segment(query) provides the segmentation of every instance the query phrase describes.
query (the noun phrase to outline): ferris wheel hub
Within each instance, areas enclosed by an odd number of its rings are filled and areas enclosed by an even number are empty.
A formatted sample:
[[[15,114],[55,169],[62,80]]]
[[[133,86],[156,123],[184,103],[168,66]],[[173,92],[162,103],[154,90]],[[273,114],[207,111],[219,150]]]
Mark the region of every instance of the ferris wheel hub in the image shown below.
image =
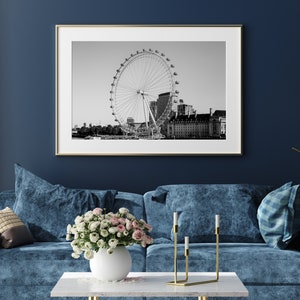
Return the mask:
[[[143,95],[141,96],[147,95],[144,90],[139,89],[138,91],[137,89],[137,94]]]

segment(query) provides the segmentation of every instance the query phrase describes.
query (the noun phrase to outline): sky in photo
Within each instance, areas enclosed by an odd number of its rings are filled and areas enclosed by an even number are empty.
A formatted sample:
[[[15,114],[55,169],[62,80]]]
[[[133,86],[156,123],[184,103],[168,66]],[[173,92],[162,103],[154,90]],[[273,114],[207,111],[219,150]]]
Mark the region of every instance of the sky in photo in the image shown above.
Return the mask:
[[[226,76],[225,42],[72,42],[72,126],[77,126],[81,127],[83,123],[97,125],[117,125],[112,114],[109,101],[111,85],[114,76],[121,63],[132,53],[136,53],[137,50],[148,49],[158,50],[166,55],[175,67],[174,70],[179,75],[175,78],[181,83],[176,87],[179,92],[179,99],[183,99],[184,103],[191,105],[197,110],[197,113],[208,113],[210,108],[214,110],[226,110],[226,104],[225,94]]]

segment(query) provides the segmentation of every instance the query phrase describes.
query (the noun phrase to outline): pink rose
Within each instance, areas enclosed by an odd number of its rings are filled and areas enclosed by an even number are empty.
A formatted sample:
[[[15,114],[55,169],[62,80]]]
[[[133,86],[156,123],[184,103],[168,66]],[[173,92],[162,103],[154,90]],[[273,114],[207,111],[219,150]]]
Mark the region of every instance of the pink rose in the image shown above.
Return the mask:
[[[147,235],[145,235],[145,238],[146,244],[152,244],[153,242],[153,238]]]
[[[117,217],[113,217],[110,219],[110,223],[113,225],[118,225],[119,223],[119,219]]]
[[[145,234],[144,234],[142,238],[141,246],[144,247],[145,247],[149,244],[152,244],[153,243],[153,239],[149,236]]]
[[[101,215],[102,213],[102,209],[98,207],[93,210],[93,214],[97,215]]]
[[[136,220],[135,219],[132,223],[133,228],[137,229],[138,227],[139,229],[139,222]]]
[[[124,232],[126,229],[124,225],[123,224],[119,224],[117,227],[119,232]]]
[[[145,222],[144,226],[150,233],[152,230],[152,226],[146,223]]]
[[[120,218],[118,219],[120,224],[125,224],[125,219],[124,218]]]
[[[143,234],[144,233],[140,230],[135,230],[132,235],[132,238],[137,241],[138,241],[142,240]]]

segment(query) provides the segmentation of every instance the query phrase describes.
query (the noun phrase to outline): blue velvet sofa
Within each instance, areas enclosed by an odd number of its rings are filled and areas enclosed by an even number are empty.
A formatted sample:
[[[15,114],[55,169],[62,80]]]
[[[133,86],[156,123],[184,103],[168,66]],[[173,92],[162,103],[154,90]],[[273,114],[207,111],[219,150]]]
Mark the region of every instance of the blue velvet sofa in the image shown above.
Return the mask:
[[[50,299],[50,291],[63,273],[67,271],[89,271],[89,262],[83,258],[75,260],[71,257],[72,249],[69,242],[65,240],[66,228],[69,223],[73,223],[75,217],[89,209],[98,206],[114,211],[121,207],[127,207],[137,218],[143,218],[153,226],[152,236],[155,242],[146,249],[136,245],[129,248],[133,260],[132,271],[173,271],[173,237],[172,228],[174,211],[178,212],[178,223],[179,227],[178,238],[178,270],[184,270],[184,236],[189,236],[190,246],[189,267],[190,271],[215,271],[215,236],[214,232],[215,214],[220,214],[220,271],[236,272],[248,289],[250,295],[247,299],[259,300],[282,299],[300,299],[300,252],[293,248],[293,243],[286,240],[283,248],[268,245],[268,237],[261,235],[257,211],[264,199],[278,193],[277,187],[263,185],[241,184],[187,184],[163,185],[142,195],[134,193],[111,190],[91,190],[69,189],[59,185],[52,185],[16,164],[16,181],[15,190],[4,191],[0,192],[0,210],[9,206],[24,223],[34,238],[34,242],[8,248],[0,248],[0,299]],[[291,210],[293,219],[298,214],[297,209]],[[293,236],[296,236],[297,228],[293,228]],[[285,203],[285,208],[289,205]]]

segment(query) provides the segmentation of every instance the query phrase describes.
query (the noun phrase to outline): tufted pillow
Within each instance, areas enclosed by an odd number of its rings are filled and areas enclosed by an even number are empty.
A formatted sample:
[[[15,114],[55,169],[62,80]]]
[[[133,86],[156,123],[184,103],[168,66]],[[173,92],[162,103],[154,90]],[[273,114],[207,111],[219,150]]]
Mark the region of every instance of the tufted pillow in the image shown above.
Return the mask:
[[[5,248],[12,248],[14,247],[32,243],[34,241],[32,236],[25,225],[18,217],[10,208],[6,207],[6,208],[0,211],[0,236],[1,246]]]
[[[112,201],[117,192],[110,190],[99,190],[73,189],[67,188],[61,185],[53,185],[45,180],[33,174],[17,164],[15,166],[15,186],[16,200],[14,206],[14,211],[20,218],[26,224],[37,241],[65,241],[66,233],[66,228],[68,224],[73,224],[76,216],[84,214],[87,211],[97,207],[106,207],[106,203]]]
[[[283,249],[287,248],[289,244],[300,230],[300,217],[299,212],[300,199],[297,195],[299,185],[293,185],[292,182],[289,182],[268,194],[262,201],[258,209],[257,215],[260,231],[266,243],[271,247]]]

